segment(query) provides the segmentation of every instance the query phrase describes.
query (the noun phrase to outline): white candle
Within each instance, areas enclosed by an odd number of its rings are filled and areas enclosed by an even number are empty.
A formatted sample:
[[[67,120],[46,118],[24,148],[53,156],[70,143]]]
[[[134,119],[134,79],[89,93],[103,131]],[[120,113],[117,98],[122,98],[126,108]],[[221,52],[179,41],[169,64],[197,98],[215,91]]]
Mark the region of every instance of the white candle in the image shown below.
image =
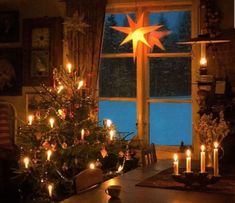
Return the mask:
[[[191,151],[188,149],[186,152],[187,157],[186,158],[186,172],[191,172]]]
[[[52,183],[51,185],[50,183],[48,186],[48,192],[50,197],[52,197],[53,187]]]
[[[50,126],[52,129],[54,126],[54,122],[55,122],[54,118],[50,118],[49,120]]]
[[[214,176],[218,176],[219,174],[218,159],[218,147],[219,145],[216,141],[214,144]]]
[[[68,63],[67,65],[68,73],[71,73],[72,66],[71,63]]]
[[[85,132],[83,128],[81,131],[81,140],[84,140],[84,136]]]
[[[34,117],[33,115],[29,115],[28,118],[28,124],[31,125],[32,125],[32,124]]]
[[[26,170],[27,168],[28,170],[29,164],[30,159],[27,157],[26,156],[23,160]]]
[[[200,171],[201,173],[205,173],[205,146],[203,145],[201,145],[200,160]]]
[[[52,154],[52,151],[50,150],[48,150],[47,153],[47,159],[49,162]]]
[[[174,175],[179,175],[179,164],[178,155],[176,154],[175,153],[173,158],[174,160],[173,165],[174,171]]]
[[[110,141],[114,140],[113,139],[114,134],[114,130],[110,130],[109,134],[110,132]]]

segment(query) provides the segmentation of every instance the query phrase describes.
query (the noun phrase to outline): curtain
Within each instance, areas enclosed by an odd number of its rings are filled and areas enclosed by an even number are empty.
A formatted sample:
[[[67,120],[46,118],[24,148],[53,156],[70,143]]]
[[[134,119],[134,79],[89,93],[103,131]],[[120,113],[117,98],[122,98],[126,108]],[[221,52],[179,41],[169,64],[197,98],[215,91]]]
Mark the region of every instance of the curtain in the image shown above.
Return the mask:
[[[97,98],[97,87],[99,68],[100,56],[102,43],[103,27],[105,15],[106,0],[67,0],[67,16],[71,17],[77,12],[78,16],[81,20],[89,26],[83,28],[83,33],[77,32],[74,36],[71,32],[68,38],[68,46],[72,47],[69,52],[68,56],[73,63],[77,71],[82,74],[85,80],[86,84],[86,94]]]

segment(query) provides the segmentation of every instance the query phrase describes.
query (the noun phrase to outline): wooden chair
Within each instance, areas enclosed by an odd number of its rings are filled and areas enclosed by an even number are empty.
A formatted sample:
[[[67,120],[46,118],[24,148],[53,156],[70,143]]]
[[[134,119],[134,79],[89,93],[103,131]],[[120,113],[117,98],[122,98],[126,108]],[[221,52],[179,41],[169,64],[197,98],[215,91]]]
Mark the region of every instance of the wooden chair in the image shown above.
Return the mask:
[[[98,186],[99,184],[103,182],[103,171],[100,169],[98,168],[94,168],[96,169],[87,169],[81,172],[77,175],[75,177],[75,189],[78,194],[87,190],[94,187]]]
[[[15,107],[11,104],[7,102],[0,101],[0,148],[5,149],[13,149],[15,145],[15,138],[17,126],[16,119],[16,111]]]
[[[141,154],[142,162],[142,166],[145,167],[146,167],[152,164],[157,162],[157,159],[156,152],[154,144],[152,144],[146,148],[142,149]]]

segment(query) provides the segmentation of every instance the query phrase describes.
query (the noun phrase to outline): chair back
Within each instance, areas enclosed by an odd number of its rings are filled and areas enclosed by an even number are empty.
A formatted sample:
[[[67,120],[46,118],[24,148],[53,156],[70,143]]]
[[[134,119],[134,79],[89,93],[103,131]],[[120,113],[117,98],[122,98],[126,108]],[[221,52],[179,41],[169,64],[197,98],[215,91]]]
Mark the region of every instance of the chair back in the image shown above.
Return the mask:
[[[0,101],[0,148],[5,149],[12,149],[14,148],[15,140],[16,128],[17,130],[16,124],[17,126],[16,119],[16,112],[15,107],[11,104],[6,102]]]
[[[152,164],[157,162],[157,158],[156,153],[155,146],[156,145],[152,144],[146,148],[142,149],[141,153],[142,159],[142,166],[145,167]]]
[[[97,168],[93,169],[87,169],[81,172],[77,175],[75,177],[75,187],[76,193],[80,193],[94,187],[99,185],[99,184],[103,182],[103,171],[101,169]]]

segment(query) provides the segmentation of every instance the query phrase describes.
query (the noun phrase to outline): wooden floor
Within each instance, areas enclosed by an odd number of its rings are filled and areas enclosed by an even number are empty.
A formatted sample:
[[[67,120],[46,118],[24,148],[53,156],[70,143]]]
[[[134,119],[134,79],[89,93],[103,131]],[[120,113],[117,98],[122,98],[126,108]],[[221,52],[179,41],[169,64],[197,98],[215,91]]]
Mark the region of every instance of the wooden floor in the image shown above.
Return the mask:
[[[165,160],[159,160],[158,163],[146,169],[138,168],[134,170],[117,177],[109,180],[103,183],[98,187],[78,195],[74,195],[60,203],[235,203],[235,196],[229,195],[210,194],[206,193],[195,192],[172,190],[154,188],[140,187],[134,186],[138,183],[144,179],[153,175],[167,168],[172,165],[171,161]],[[122,190],[120,194],[120,199],[114,200],[110,199],[108,195],[104,191],[108,186],[113,184],[122,185]]]

